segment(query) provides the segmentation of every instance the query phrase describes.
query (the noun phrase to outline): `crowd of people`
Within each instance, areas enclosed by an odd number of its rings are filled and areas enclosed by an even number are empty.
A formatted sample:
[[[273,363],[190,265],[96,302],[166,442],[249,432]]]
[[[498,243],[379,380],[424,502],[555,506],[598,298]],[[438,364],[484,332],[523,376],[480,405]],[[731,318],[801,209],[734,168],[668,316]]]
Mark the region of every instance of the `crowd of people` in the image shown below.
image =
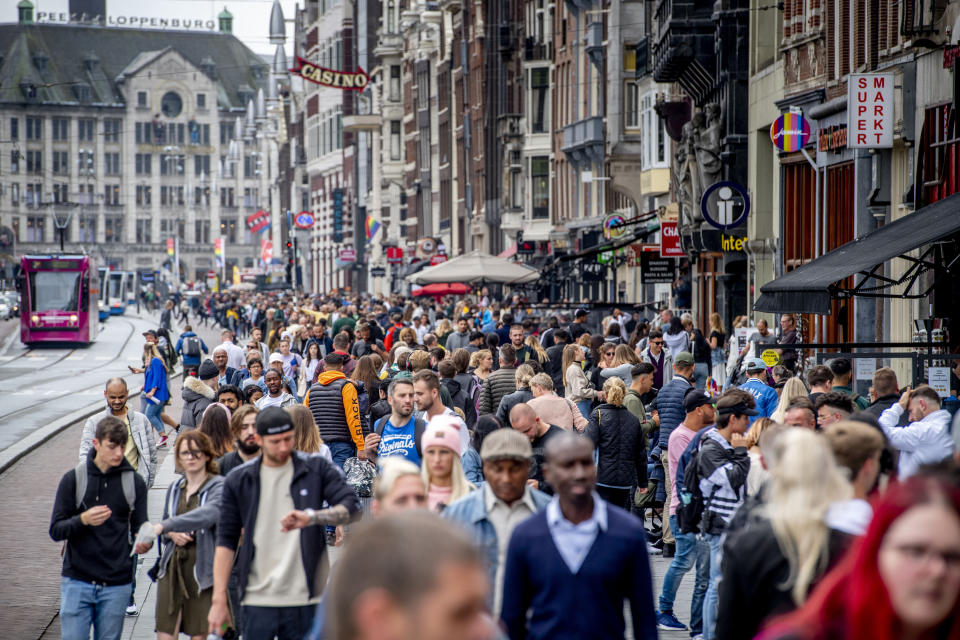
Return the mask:
[[[892,368],[875,371],[869,399],[853,391],[850,361],[839,358],[797,374],[795,318],[783,316],[778,338],[763,323],[742,347],[713,316],[706,336],[689,313],[662,312],[651,321],[616,309],[602,318],[584,308],[539,318],[514,300],[458,299],[441,303],[245,294],[188,302],[179,339],[146,331],[140,412],[129,406],[126,381],[114,378],[105,385],[106,409],[85,423],[78,466],[64,475],[57,492],[49,535],[65,543],[61,600],[63,638],[118,639],[125,614],[135,615],[136,553],[155,560],[157,640],[213,635],[253,640],[446,638],[656,638],[657,628],[717,639],[960,638],[960,430],[931,387],[901,388]],[[157,476],[158,450],[171,441],[178,478],[168,486],[159,522],[147,519],[147,491]],[[220,325],[222,343],[210,349],[188,324],[199,306]],[[180,419],[167,416],[169,370],[183,359]],[[693,568],[695,581],[688,623],[673,608],[682,577]],[[655,553],[671,560],[658,595],[654,593],[649,557]],[[770,369],[758,354],[774,348],[782,365]],[[331,572],[330,546],[340,549]]]

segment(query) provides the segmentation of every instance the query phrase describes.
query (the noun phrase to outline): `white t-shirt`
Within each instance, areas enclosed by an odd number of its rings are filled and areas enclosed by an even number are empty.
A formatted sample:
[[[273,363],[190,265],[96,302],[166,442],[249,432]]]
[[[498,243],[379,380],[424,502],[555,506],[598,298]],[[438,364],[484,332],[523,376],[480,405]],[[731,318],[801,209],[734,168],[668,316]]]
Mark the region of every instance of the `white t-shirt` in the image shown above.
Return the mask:
[[[304,606],[318,602],[320,597],[311,600],[301,557],[300,530],[282,533],[280,522],[295,506],[289,489],[293,478],[293,463],[292,458],[282,467],[271,467],[261,463],[260,470],[260,494],[257,518],[253,533],[254,553],[243,601],[243,605],[283,607]]]

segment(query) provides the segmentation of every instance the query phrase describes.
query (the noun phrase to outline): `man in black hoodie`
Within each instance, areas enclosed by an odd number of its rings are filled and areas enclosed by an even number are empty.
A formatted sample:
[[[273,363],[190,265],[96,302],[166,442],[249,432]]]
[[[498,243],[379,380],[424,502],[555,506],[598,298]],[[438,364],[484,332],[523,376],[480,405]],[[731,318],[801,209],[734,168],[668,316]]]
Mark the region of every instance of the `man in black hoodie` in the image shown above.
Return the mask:
[[[88,638],[91,626],[95,626],[95,640],[118,640],[122,633],[125,610],[131,598],[134,560],[131,554],[131,538],[147,520],[147,488],[143,478],[136,473],[124,456],[129,434],[122,420],[109,416],[98,423],[92,449],[84,463],[63,475],[58,487],[49,532],[53,541],[66,541],[62,570],[60,615],[63,638]],[[145,553],[151,545],[137,545],[137,553]]]

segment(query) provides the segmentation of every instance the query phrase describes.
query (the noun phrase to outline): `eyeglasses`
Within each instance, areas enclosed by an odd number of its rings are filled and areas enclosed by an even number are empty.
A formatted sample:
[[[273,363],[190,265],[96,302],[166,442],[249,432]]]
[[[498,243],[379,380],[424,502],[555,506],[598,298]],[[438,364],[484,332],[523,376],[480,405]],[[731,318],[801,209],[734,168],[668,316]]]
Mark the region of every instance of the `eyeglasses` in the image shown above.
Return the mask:
[[[183,459],[200,459],[201,456],[204,455],[202,452],[189,450],[186,449],[179,452],[179,456]]]
[[[657,345],[663,345],[664,343],[665,342],[661,340],[659,341],[651,341],[650,344]]]
[[[933,557],[939,558],[944,564],[947,569],[955,571],[960,570],[960,551],[952,550],[941,550],[918,544],[903,544],[899,545],[893,545],[892,549],[903,556],[911,562],[920,563],[924,563],[928,561]]]
[[[615,353],[614,351],[604,352],[604,356],[611,357],[612,357],[616,354]]]

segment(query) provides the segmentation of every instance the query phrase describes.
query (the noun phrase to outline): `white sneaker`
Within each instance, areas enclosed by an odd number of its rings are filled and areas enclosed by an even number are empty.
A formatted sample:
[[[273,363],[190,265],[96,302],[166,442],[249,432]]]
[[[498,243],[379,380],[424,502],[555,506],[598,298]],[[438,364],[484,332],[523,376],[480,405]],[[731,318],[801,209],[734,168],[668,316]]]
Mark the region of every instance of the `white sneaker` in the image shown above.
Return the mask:
[[[139,612],[138,607],[136,603],[132,603],[127,606],[125,610],[125,614],[132,617],[134,616],[138,616]]]

